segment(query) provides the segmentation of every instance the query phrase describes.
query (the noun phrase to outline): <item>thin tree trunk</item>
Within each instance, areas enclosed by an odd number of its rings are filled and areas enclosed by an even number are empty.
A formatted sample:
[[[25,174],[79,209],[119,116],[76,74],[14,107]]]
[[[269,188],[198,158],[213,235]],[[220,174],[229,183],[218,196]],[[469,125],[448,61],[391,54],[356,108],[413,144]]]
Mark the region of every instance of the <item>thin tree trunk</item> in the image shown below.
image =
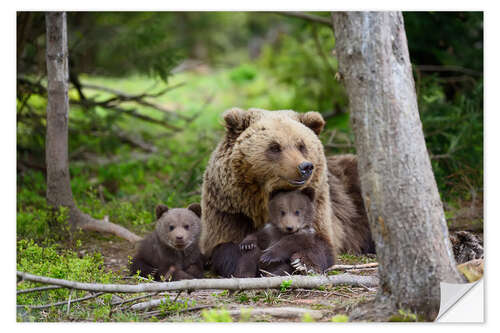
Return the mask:
[[[351,123],[354,132],[358,157],[358,166],[364,201],[378,257],[380,284],[375,306],[388,315],[398,309],[405,309],[416,312],[425,320],[433,320],[439,311],[440,297],[440,282],[459,283],[463,281],[456,268],[443,210],[426,147],[418,111],[417,102],[402,14],[398,12],[344,12],[332,14],[340,72],[347,90],[350,105]],[[383,316],[374,315],[372,319],[383,320]]]
[[[68,63],[66,13],[62,12],[47,12],[46,17],[46,55],[48,84],[47,93],[47,122],[46,145],[47,187],[47,203],[54,208],[65,207],[69,208],[69,221],[72,227],[81,229],[112,233],[131,242],[136,242],[141,238],[123,227],[106,221],[96,220],[79,210],[73,199],[70,182],[68,155],[68,132],[69,110],[68,83],[69,76]]]

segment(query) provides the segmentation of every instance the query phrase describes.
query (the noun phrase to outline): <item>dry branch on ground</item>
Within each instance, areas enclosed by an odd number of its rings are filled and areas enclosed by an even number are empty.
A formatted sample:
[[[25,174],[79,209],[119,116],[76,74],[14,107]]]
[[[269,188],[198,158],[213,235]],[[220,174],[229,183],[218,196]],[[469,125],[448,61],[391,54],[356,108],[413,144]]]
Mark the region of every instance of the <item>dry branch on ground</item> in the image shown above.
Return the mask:
[[[144,283],[135,285],[119,284],[109,284],[85,283],[34,275],[28,273],[17,271],[17,276],[25,280],[62,286],[74,289],[100,292],[115,293],[129,293],[152,292],[180,290],[219,289],[237,290],[260,289],[277,289],[281,288],[283,282],[290,282],[290,288],[316,288],[325,285],[337,285],[346,284],[354,286],[375,287],[378,285],[378,278],[374,276],[359,276],[346,273],[332,276],[287,276],[255,278],[204,279],[182,280],[180,281],[168,282]]]

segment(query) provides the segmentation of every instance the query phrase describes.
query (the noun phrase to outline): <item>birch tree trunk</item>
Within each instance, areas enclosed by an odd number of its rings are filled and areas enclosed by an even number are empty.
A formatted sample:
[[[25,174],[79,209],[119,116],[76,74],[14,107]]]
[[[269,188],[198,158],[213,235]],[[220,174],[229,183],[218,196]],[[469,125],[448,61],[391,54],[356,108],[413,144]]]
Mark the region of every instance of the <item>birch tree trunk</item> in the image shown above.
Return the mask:
[[[378,309],[378,315],[373,315],[372,320],[384,320],[400,308],[415,312],[424,320],[434,320],[438,313],[440,302],[440,282],[459,283],[463,281],[456,268],[443,210],[425,143],[419,113],[402,14],[398,12],[343,12],[332,14],[340,75],[344,80],[350,103],[351,125],[354,131],[358,160],[358,166],[363,196],[376,249],[379,265],[380,288],[372,309]]]
[[[112,233],[131,242],[140,240],[139,236],[120,226],[104,220],[96,220],[79,210],[73,199],[70,181],[68,154],[68,132],[69,110],[68,83],[69,76],[68,63],[66,12],[48,12],[45,17],[46,21],[46,56],[48,85],[47,90],[47,122],[46,145],[47,187],[47,201],[49,205],[55,208],[63,206],[69,208],[69,222],[73,228],[77,227],[87,230]]]

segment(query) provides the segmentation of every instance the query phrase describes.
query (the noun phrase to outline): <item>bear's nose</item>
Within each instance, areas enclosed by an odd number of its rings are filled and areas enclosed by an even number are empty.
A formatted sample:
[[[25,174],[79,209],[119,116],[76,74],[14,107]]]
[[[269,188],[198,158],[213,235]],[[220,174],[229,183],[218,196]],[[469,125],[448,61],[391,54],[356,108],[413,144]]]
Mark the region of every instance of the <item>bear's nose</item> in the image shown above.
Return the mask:
[[[310,162],[303,162],[299,164],[298,168],[300,173],[302,177],[307,178],[310,176],[314,168],[314,165]]]
[[[286,231],[290,233],[293,231],[293,227],[286,227]]]
[[[183,238],[183,236],[176,236],[177,241],[178,240],[182,240]]]

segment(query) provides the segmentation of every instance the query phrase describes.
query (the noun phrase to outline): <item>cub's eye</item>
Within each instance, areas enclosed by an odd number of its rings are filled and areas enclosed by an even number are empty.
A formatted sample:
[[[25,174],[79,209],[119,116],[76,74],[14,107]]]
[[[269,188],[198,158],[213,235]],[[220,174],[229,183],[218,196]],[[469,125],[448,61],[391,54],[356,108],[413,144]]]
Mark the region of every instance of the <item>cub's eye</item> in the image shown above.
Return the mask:
[[[272,153],[277,153],[281,152],[281,146],[277,143],[272,143],[269,147],[269,151],[274,152]]]
[[[174,226],[170,225],[172,226],[169,226],[169,231],[173,231],[174,230]]]
[[[300,214],[300,213],[297,209],[295,212],[296,217],[297,216],[301,215]]]
[[[285,216],[286,213],[283,211],[281,211],[281,216]]]
[[[187,230],[189,230],[189,225],[184,225],[184,229]]]

